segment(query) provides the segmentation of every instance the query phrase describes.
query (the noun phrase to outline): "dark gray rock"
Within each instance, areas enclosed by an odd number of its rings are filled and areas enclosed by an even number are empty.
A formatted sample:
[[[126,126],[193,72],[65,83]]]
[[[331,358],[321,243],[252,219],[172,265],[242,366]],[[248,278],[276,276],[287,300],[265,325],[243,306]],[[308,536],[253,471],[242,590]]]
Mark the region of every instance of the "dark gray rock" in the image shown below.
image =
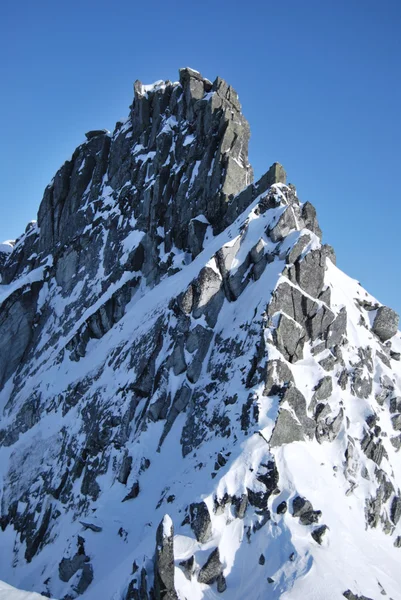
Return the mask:
[[[227,585],[226,580],[223,574],[221,573],[217,578],[217,590],[219,593],[223,593],[227,589]]]
[[[310,410],[315,411],[317,406],[321,401],[329,398],[332,393],[332,378],[329,376],[325,376],[318,382],[314,389],[314,393],[311,400],[309,407]],[[322,418],[322,415],[319,416]]]
[[[383,306],[378,308],[375,318],[373,323],[372,330],[379,338],[383,342],[387,341],[396,334],[398,330],[399,320],[399,315],[393,310],[385,306]]]
[[[390,441],[392,445],[395,449],[396,451],[400,450],[401,446],[401,435],[397,436],[395,436],[390,438]]]
[[[344,592],[343,595],[347,600],[372,600],[372,598],[365,597],[367,596],[353,594],[350,590],[348,590]]]
[[[140,575],[139,582],[137,577],[131,581],[128,587],[124,600],[149,600],[147,581],[147,576],[146,569],[142,567]]]
[[[178,338],[173,350],[171,358],[172,368],[175,376],[179,375],[184,372],[187,368],[184,349],[184,336],[177,336]]]
[[[303,514],[313,512],[313,507],[310,501],[305,498],[300,496],[296,496],[292,502],[292,513],[293,517],[301,517]]]
[[[168,413],[165,425],[159,443],[159,450],[179,414],[186,410],[191,398],[192,392],[191,388],[185,382],[179,389],[176,393],[170,409]]]
[[[302,426],[292,415],[287,409],[281,409],[277,418],[272,435],[269,442],[271,447],[276,447],[296,441],[304,441],[304,431]]]
[[[281,395],[285,389],[294,383],[292,372],[285,362],[278,359],[268,360],[266,364],[265,384],[264,395],[268,396],[277,394]]]
[[[140,490],[139,482],[137,481],[135,481],[132,486],[128,494],[123,498],[122,502],[137,498],[139,494]]]
[[[320,545],[322,544],[323,538],[327,531],[328,531],[328,527],[325,525],[321,525],[321,526],[313,530],[311,534],[312,538]]]
[[[200,219],[192,219],[189,224],[188,242],[189,249],[194,259],[202,251],[203,247],[203,243],[206,232],[208,226],[207,222]]]
[[[276,224],[268,230],[268,234],[273,242],[279,242],[283,240],[292,230],[296,229],[297,225],[295,216],[293,211],[290,206],[283,211]]]
[[[311,525],[318,522],[322,514],[320,510],[316,510],[312,511],[308,511],[303,513],[300,517],[300,523],[305,526]]]
[[[78,550],[74,556],[70,558],[63,558],[59,564],[59,577],[62,582],[67,582],[80,570],[82,570],[82,575],[80,581],[82,580],[82,587],[86,589],[93,579],[93,573],[92,569],[84,568],[90,566],[90,558],[85,554],[83,537],[78,537]]]
[[[329,354],[319,361],[319,365],[326,371],[330,371],[333,370],[337,362],[337,360],[335,356],[330,352]]]
[[[93,569],[92,565],[88,563],[89,564],[84,564],[82,569],[82,573],[76,588],[79,595],[82,595],[87,589],[92,582],[94,577]]]
[[[196,325],[195,328],[188,333],[186,343],[186,350],[193,355],[192,361],[189,364],[187,372],[187,377],[191,383],[195,383],[199,377],[203,366],[203,362],[209,349],[209,346],[213,337],[213,332],[211,329],[207,329],[201,325]]]
[[[307,416],[306,409],[306,401],[303,395],[296,387],[293,386],[286,389],[281,400],[281,404],[284,408],[287,404],[292,409],[303,428],[304,436],[310,439],[314,438],[315,428],[315,424],[313,420]]]
[[[361,448],[367,457],[374,461],[379,467],[383,458],[383,457],[387,457],[387,453],[380,439],[376,441],[373,434],[366,432],[361,443]]]
[[[88,529],[96,533],[98,533],[102,532],[102,527],[96,525],[92,523],[88,523],[83,521],[79,521],[79,523],[83,526],[84,530]]]
[[[258,481],[263,484],[266,489],[263,498],[265,505],[272,494],[278,493],[279,473],[274,460],[269,460],[267,464],[263,463],[258,471],[257,478]]]
[[[329,325],[327,334],[326,347],[331,348],[340,344],[347,330],[347,311],[345,305],[340,311],[332,323]]]
[[[325,258],[324,253],[320,250],[315,250],[307,253],[304,258],[295,262],[296,279],[301,288],[311,296],[317,299],[323,288],[325,272]]]
[[[311,321],[319,311],[319,304],[306,296],[296,287],[286,282],[282,282],[276,289],[273,294],[268,307],[268,312],[269,316],[273,316],[277,312],[282,312],[293,319],[299,324],[305,328],[307,333],[311,333],[311,338],[315,340],[316,334],[310,325]]]
[[[199,573],[198,578],[199,583],[202,583],[210,585],[217,581],[217,580],[222,574],[224,568],[220,560],[219,548],[216,548],[209,556],[205,564],[201,569]]]
[[[287,511],[287,502],[285,501],[283,501],[278,505],[276,510],[277,514],[285,514]]]
[[[334,314],[327,306],[323,305],[315,312],[317,313],[311,315],[306,324],[309,335],[312,341],[318,339],[325,340],[327,336],[329,327],[333,322],[335,318]],[[322,349],[322,342],[319,346],[320,348],[319,353]],[[316,347],[314,350],[315,354],[317,352]]]
[[[311,239],[310,235],[305,234],[300,236],[298,240],[288,252],[286,258],[287,264],[292,264],[299,259],[301,255],[304,251],[308,244],[310,243]]]
[[[331,261],[335,266],[336,264],[336,257],[335,252],[332,246],[328,245],[329,244],[324,244],[322,247],[322,253],[323,251],[325,257]]]
[[[338,383],[342,390],[345,390],[347,386],[348,380],[348,371],[347,369],[343,369],[341,372],[339,377],[338,378]]]
[[[190,521],[191,527],[194,533],[196,538],[198,542],[204,543],[208,541],[211,537],[212,529],[211,521],[209,511],[205,502],[199,502],[197,503],[192,503],[190,506]]]
[[[131,471],[132,465],[132,457],[127,454],[129,453],[126,453],[123,458],[120,468],[119,473],[117,478],[119,482],[123,484],[124,486],[127,482]]]
[[[177,600],[178,598],[175,588],[174,569],[174,549],[173,545],[174,535],[173,523],[168,515],[165,515],[158,527],[156,535],[156,546],[154,564],[155,577],[154,580],[154,592],[155,600]]]
[[[105,135],[109,133],[110,132],[106,129],[101,129],[97,130],[92,130],[84,134],[86,135],[87,140],[91,140],[91,139],[100,135]]]
[[[195,567],[195,563],[194,556],[192,556],[188,559],[180,562],[179,564],[182,568],[185,576],[188,580],[191,580],[194,573]]]
[[[278,324],[274,332],[274,336],[275,344],[278,349],[289,362],[293,363],[303,358],[303,349],[305,338],[305,330],[293,320],[283,314],[280,314]]]
[[[332,383],[332,378],[329,376],[324,376],[318,383],[315,387],[314,390],[313,400],[317,402],[328,399],[332,393],[333,388]]]
[[[393,397],[392,399],[391,397],[389,404],[390,412],[393,414],[399,412],[401,413],[401,397]]]
[[[248,505],[248,497],[246,494],[242,494],[240,497],[235,499],[235,503],[234,504],[236,513],[236,517],[242,519],[244,518]]]
[[[323,403],[318,403],[315,408],[314,415],[315,420],[318,421],[326,418],[331,412],[331,408],[329,404]]]
[[[391,420],[392,424],[394,430],[399,431],[401,431],[401,414],[396,414],[398,415],[394,415]]]
[[[209,326],[214,327],[225,297],[222,278],[215,270],[209,267],[204,267],[200,272],[198,278],[193,282],[194,298],[192,312],[195,319],[197,319],[204,315]]]
[[[35,283],[24,287],[12,294],[5,300],[1,306],[0,321],[0,388],[1,390],[5,383],[18,367],[32,340],[33,336],[33,325],[36,312],[37,301],[40,288],[40,284]]]
[[[335,417],[326,417],[325,419],[321,418],[318,421],[316,428],[316,438],[319,443],[322,443],[326,441],[333,442],[337,437],[341,429],[343,422],[344,416],[344,412],[342,408],[341,408],[338,413]]]
[[[267,189],[271,187],[273,184],[280,183],[286,184],[286,173],[283,167],[280,163],[275,162],[269,169],[260,179],[255,185],[257,191],[257,195],[264,193]]]
[[[305,226],[311,231],[317,235],[319,239],[323,236],[317,220],[316,211],[312,204],[306,201],[302,208],[302,217],[305,223]]]
[[[396,526],[401,516],[401,497],[399,496],[394,496],[391,506],[390,515],[392,521]]]

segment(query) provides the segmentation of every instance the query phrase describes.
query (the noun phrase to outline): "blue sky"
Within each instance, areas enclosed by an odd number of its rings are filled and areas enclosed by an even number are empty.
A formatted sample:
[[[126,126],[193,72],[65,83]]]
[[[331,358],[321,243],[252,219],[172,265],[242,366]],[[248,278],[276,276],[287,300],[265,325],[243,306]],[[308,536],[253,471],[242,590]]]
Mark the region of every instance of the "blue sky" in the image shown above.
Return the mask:
[[[84,138],[84,132],[95,127],[113,129],[115,122],[128,114],[134,79],[149,83],[159,79],[177,80],[179,67],[191,66],[210,79],[220,74],[238,91],[245,115],[251,124],[250,159],[258,178],[276,159],[286,167],[289,181],[296,185],[301,200],[314,203],[325,240],[335,247],[339,267],[360,281],[372,294],[401,313],[400,265],[401,261],[401,0],[316,0],[214,1],[136,2],[124,0],[69,0],[68,4],[46,0],[3,0],[0,6],[0,61],[2,130],[0,150],[0,240],[17,237],[36,214],[45,187],[56,171]]]

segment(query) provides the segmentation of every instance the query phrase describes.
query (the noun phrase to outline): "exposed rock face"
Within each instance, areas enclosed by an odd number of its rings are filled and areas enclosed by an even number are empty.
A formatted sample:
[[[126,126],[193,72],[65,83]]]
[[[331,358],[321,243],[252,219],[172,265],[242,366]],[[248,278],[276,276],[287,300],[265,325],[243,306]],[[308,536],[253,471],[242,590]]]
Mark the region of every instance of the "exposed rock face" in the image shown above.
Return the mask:
[[[277,162],[254,184],[247,156],[249,129],[234,89],[218,77],[213,83],[191,69],[181,69],[179,82],[134,83],[134,101],[127,120],[117,124],[113,133],[93,129],[45,190],[37,219],[14,244],[0,250],[0,463],[2,467],[0,515],[5,574],[57,599],[116,597],[132,600],[170,599],[224,593],[234,600],[266,595],[266,580],[273,595],[287,593],[299,580],[328,596],[334,590],[364,589],[375,598],[379,576],[388,596],[395,598],[401,583],[398,569],[401,528],[399,452],[401,448],[401,345],[397,316],[336,269],[334,250],[323,244],[314,206],[302,203]],[[348,532],[344,542],[359,546],[352,565],[334,552],[341,534],[332,524],[337,519]],[[377,561],[374,546],[367,554],[372,528],[381,528],[385,536]],[[253,577],[239,576],[245,563]],[[389,576],[379,569],[385,559]]]
[[[198,577],[198,582],[203,583],[210,585],[219,580],[220,580],[220,587],[224,587],[223,581],[221,581],[223,572],[223,566],[220,560],[219,550],[217,547],[209,556],[205,564],[200,571]],[[218,591],[224,591],[223,589]]]
[[[190,510],[191,526],[197,540],[203,543],[208,541],[211,536],[211,521],[209,512],[207,507],[204,502],[190,504]]]
[[[157,531],[156,536],[155,571],[154,596],[156,600],[179,600],[174,585],[174,557],[173,538],[174,534],[173,525],[170,517],[166,514]]]

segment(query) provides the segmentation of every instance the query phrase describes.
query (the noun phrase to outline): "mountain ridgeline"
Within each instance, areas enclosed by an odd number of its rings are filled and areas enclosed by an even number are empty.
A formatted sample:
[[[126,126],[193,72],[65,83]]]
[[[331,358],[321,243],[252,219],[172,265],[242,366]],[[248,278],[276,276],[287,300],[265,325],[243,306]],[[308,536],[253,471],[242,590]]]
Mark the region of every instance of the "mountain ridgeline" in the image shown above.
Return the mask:
[[[336,267],[334,249],[323,244],[314,206],[300,202],[281,165],[274,163],[256,184],[248,158],[249,127],[234,89],[219,77],[213,83],[187,67],[179,71],[179,82],[134,83],[134,98],[127,121],[117,123],[114,132],[92,130],[46,188],[36,222],[31,222],[18,240],[0,245],[0,397],[1,543],[0,580],[60,600],[200,600],[204,598],[354,600],[400,599],[401,517],[401,338],[398,314],[383,305]]]

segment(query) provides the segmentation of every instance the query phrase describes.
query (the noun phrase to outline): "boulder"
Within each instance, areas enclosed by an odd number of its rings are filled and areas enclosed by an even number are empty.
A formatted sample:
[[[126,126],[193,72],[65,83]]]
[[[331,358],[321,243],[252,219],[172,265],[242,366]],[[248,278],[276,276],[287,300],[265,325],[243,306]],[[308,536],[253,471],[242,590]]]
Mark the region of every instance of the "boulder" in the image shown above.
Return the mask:
[[[378,308],[373,324],[372,330],[379,338],[383,342],[387,341],[397,333],[399,324],[399,315],[393,310],[385,306]]]
[[[312,538],[320,545],[322,544],[323,538],[327,531],[328,531],[328,527],[325,525],[321,525],[321,526],[313,530],[311,534]]]
[[[293,517],[300,517],[305,513],[313,511],[313,507],[310,501],[305,498],[300,496],[296,496],[293,500],[292,505],[292,513]]]
[[[362,595],[357,595],[353,593],[349,590],[346,590],[343,594],[344,597],[348,600],[371,600],[373,599]]]
[[[395,526],[399,522],[401,515],[401,497],[399,496],[394,496],[391,506],[390,515],[391,519]]]
[[[217,580],[222,574],[224,568],[220,560],[219,548],[215,548],[208,558],[205,564],[201,569],[198,575],[198,582],[210,585],[217,581]]]
[[[209,511],[204,501],[196,503],[192,503],[190,506],[190,521],[191,527],[194,533],[196,538],[199,542],[203,543],[207,542],[210,538],[212,533],[212,528],[210,516]]]
[[[85,135],[88,141],[95,137],[102,135],[106,135],[110,133],[107,129],[101,129],[97,130],[91,130],[85,133]]]

